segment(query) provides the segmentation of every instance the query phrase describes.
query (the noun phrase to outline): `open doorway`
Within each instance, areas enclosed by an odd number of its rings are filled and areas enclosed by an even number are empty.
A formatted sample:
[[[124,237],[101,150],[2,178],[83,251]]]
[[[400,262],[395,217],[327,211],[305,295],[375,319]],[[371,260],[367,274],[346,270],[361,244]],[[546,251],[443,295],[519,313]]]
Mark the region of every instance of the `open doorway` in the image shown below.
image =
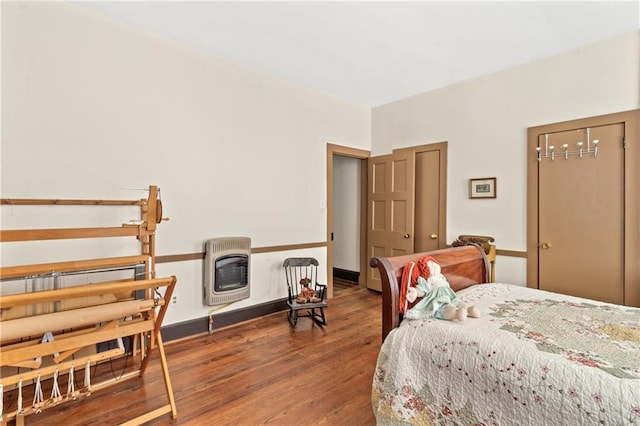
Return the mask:
[[[333,297],[337,287],[334,283],[334,269],[340,279],[340,283],[353,282],[360,286],[366,286],[365,281],[367,264],[366,253],[366,227],[367,159],[370,155],[369,151],[331,144],[327,144],[327,280],[329,297]],[[344,276],[348,277],[343,281]]]
[[[360,203],[361,175],[361,159],[334,154],[333,159],[333,210],[328,213],[333,215],[332,241],[333,247],[333,285],[335,293],[359,285],[360,278],[360,227],[361,207]]]

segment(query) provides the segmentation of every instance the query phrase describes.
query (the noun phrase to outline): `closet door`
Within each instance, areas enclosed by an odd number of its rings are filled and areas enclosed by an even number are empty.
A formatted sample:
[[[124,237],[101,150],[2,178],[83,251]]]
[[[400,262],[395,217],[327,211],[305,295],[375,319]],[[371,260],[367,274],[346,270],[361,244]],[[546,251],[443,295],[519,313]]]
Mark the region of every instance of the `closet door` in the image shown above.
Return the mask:
[[[442,217],[440,208],[442,195],[441,190],[442,186],[440,165],[441,161],[441,149],[432,149],[434,150],[416,152],[415,183],[415,189],[414,252],[419,253],[438,249],[446,246],[446,228],[440,224],[447,218]]]
[[[593,148],[593,141],[598,140],[597,156],[585,153],[582,158],[574,155],[565,160],[563,144],[567,144],[568,151],[576,151],[578,142],[583,142],[583,149],[587,150],[587,129],[578,129],[549,133],[547,143],[544,134],[538,135],[538,144],[543,154],[546,146],[554,146],[554,159],[544,158],[538,163],[539,182],[538,191],[538,288],[545,290],[608,302],[622,304],[624,300],[625,177],[623,140],[624,124],[612,124],[589,128],[589,143]]]

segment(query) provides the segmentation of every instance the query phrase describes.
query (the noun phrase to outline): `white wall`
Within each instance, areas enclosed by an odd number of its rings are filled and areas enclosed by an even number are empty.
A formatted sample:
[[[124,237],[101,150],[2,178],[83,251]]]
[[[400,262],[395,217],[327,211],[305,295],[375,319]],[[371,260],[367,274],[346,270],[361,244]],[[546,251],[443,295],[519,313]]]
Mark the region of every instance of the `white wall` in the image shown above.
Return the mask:
[[[640,32],[634,32],[559,55],[375,108],[371,113],[367,108],[294,84],[259,74],[236,64],[116,22],[79,7],[59,2],[2,2],[2,123],[0,190],[3,198],[58,198],[135,199],[147,197],[142,189],[153,183],[160,186],[165,213],[171,220],[159,225],[157,255],[201,252],[206,238],[236,235],[252,237],[254,247],[325,241],[326,211],[320,205],[325,198],[326,142],[372,150],[373,155],[385,154],[396,148],[449,140],[448,241],[463,233],[494,235],[499,249],[526,250],[526,130],[529,126],[639,108]],[[137,209],[101,210],[97,218],[94,208],[2,206],[2,228],[48,227],[86,225],[112,226],[136,217]],[[87,240],[43,243],[1,244],[3,265],[116,255],[137,249],[134,239],[96,240],[87,251]],[[285,292],[280,266],[285,256],[313,256],[326,263],[325,248],[252,255],[253,296],[228,309],[279,299]],[[178,305],[169,309],[166,324],[206,316],[209,308],[201,304],[202,261],[185,261],[158,265],[158,275],[178,275]],[[499,197],[495,200],[467,200],[468,178],[497,176]],[[524,283],[525,267],[524,259],[498,257],[498,280]]]
[[[233,63],[143,31],[137,30],[76,6],[60,2],[2,2],[2,127],[1,190],[3,198],[58,198],[137,199],[148,196],[142,190],[151,184],[160,186],[165,215],[171,220],[158,225],[157,255],[202,252],[205,239],[224,236],[249,236],[254,247],[322,242],[326,237],[326,210],[320,205],[326,198],[326,142],[368,149],[370,138],[370,110],[364,107],[292,83],[262,75]],[[85,208],[2,206],[3,229],[86,225],[113,226],[137,217],[137,209],[100,210]],[[135,239],[2,244],[2,265],[119,255],[136,249]],[[313,255],[326,265],[326,248],[252,255],[253,297],[228,309],[275,300],[287,294],[280,265],[286,256]],[[190,261],[157,265],[159,275],[178,275],[178,305],[170,309],[166,323],[206,316],[209,308],[202,305],[202,261]]]
[[[526,251],[526,154],[526,132],[528,127],[586,117],[635,109],[640,106],[640,31],[635,31],[564,53],[375,108],[372,113],[372,156],[390,153],[392,149],[447,140],[448,146],[447,241],[451,242],[460,234],[493,235],[499,249]],[[497,262],[497,280],[524,284],[526,275],[525,259],[506,259],[500,257]],[[497,177],[497,200],[468,200],[468,178]]]

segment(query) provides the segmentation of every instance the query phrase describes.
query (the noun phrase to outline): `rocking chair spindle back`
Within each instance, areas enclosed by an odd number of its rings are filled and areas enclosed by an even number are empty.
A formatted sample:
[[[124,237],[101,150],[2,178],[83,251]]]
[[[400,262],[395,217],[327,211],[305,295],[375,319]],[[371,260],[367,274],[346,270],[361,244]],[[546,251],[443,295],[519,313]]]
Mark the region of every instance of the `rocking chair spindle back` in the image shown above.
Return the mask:
[[[292,326],[296,326],[299,317],[309,317],[316,323],[323,326],[327,324],[324,310],[327,306],[326,299],[326,295],[327,285],[318,283],[318,269],[319,263],[315,258],[303,257],[296,257],[294,258],[288,258],[283,262],[288,290],[288,297],[287,304],[289,308],[288,314],[288,318]]]

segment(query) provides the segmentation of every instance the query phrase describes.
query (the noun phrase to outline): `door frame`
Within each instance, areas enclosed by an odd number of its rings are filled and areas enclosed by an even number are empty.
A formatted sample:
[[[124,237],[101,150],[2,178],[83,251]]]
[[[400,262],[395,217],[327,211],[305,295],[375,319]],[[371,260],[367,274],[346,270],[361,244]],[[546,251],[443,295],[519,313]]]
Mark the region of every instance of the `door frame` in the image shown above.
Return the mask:
[[[329,298],[333,297],[333,242],[331,238],[333,227],[333,156],[337,155],[359,159],[361,164],[360,207],[360,264],[359,287],[365,284],[363,273],[368,266],[366,251],[367,207],[367,160],[370,156],[370,151],[329,143],[327,143],[326,172],[326,179],[327,183],[326,192],[326,236],[327,258],[326,262],[327,266],[327,289]]]
[[[538,206],[539,175],[538,162],[535,149],[538,145],[538,135],[589,127],[594,127],[620,123],[624,123],[625,147],[625,153],[624,166],[625,170],[624,183],[624,197],[625,201],[624,214],[625,235],[624,240],[624,303],[629,306],[640,306],[640,268],[636,262],[640,256],[640,239],[633,237],[640,234],[640,199],[637,195],[640,191],[640,109],[628,111],[568,121],[527,128],[527,286],[537,288],[539,276],[538,271],[539,266],[538,247],[539,227]],[[593,247],[592,250],[602,250],[606,247]]]

